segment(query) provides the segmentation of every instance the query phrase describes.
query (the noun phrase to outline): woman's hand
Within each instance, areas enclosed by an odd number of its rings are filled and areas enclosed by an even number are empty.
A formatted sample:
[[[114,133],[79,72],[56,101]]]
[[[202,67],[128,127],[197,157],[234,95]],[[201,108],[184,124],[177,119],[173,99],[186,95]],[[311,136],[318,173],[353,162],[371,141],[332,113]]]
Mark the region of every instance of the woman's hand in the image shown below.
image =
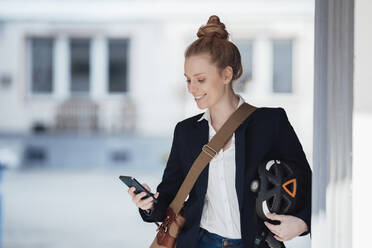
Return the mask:
[[[140,199],[145,196],[146,196],[146,192],[142,192],[138,194],[134,194],[135,188],[136,187],[132,187],[128,189],[128,192],[132,198],[132,200],[138,208],[140,208],[143,210],[152,210],[154,206],[152,201],[153,199],[153,197],[149,197],[143,200]],[[150,188],[146,183],[142,184],[150,193],[151,191],[151,189]],[[158,198],[159,194],[158,192],[153,196],[156,198]]]
[[[277,220],[281,222],[281,223],[277,225],[271,224],[270,223],[265,221],[265,224],[274,235],[274,238],[280,241],[286,241],[290,240],[308,230],[307,224],[301,219],[297,217],[289,215],[285,215],[271,214],[270,213],[266,215],[269,219],[273,220]]]

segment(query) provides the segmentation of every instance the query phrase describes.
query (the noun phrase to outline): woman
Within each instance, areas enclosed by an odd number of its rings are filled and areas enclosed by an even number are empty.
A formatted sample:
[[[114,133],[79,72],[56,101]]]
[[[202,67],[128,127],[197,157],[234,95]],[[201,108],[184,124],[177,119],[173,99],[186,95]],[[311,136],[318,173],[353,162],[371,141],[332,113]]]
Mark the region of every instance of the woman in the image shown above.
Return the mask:
[[[199,177],[191,192],[183,210],[187,221],[177,240],[177,248],[201,247],[253,247],[254,238],[265,225],[274,233],[277,240],[284,241],[309,233],[311,214],[311,171],[300,143],[282,108],[257,108],[239,127],[225,145],[211,161]],[[145,193],[134,194],[134,187],[128,190],[144,221],[149,222],[162,221],[168,206],[175,196],[193,162],[199,154],[203,145],[211,139],[235,110],[243,103],[244,99],[233,91],[232,82],[241,76],[242,68],[240,54],[236,46],[228,40],[228,32],[217,16],[210,16],[207,25],[201,27],[197,34],[199,38],[186,49],[184,68],[188,91],[194,98],[198,107],[207,111],[182,121],[176,124],[170,156],[161,181],[154,197],[159,200],[155,207],[151,198],[141,200]],[[295,216],[270,214],[269,219],[281,221],[279,225],[274,225],[254,219],[254,208],[255,196],[249,189],[250,182],[256,178],[258,166],[267,157],[289,160],[304,169],[308,182],[306,202],[306,208]],[[143,185],[151,192],[147,184]]]

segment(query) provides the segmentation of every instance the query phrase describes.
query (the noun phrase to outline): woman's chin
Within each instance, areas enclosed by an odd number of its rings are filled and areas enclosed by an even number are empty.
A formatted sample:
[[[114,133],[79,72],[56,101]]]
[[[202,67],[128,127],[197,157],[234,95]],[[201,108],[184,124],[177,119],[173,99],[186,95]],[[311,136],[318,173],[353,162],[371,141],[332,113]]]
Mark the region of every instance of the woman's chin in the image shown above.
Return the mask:
[[[197,107],[201,110],[203,110],[207,108],[207,107],[209,107],[204,104],[197,103]]]

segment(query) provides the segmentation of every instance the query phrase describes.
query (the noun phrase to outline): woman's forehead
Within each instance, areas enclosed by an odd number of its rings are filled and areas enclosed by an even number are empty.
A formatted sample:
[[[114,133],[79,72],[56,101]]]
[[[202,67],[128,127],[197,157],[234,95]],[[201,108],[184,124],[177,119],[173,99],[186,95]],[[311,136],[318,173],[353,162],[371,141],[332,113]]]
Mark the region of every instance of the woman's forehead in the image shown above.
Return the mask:
[[[193,77],[203,75],[207,73],[204,72],[198,72],[200,73],[196,73],[192,75],[191,76]],[[188,75],[185,73],[184,74],[187,78]]]
[[[199,55],[195,55],[193,56],[187,57],[185,60],[185,64],[184,68],[185,72],[185,76],[193,76],[191,77],[202,75],[203,73],[205,74],[213,72],[217,71],[216,70],[215,65],[211,64],[210,61],[210,57],[208,56]]]

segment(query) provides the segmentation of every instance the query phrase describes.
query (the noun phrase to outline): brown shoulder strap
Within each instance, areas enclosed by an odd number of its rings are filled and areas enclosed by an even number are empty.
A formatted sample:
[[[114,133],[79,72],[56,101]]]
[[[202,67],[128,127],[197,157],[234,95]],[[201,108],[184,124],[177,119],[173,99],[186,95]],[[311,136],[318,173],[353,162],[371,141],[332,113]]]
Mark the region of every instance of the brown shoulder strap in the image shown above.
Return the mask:
[[[178,215],[183,206],[184,202],[191,191],[196,181],[203,170],[207,165],[220,150],[240,125],[250,114],[254,112],[257,108],[253,106],[246,103],[243,103],[229,118],[220,129],[209,142],[208,144],[204,145],[201,152],[193,164],[180,188],[170,205],[175,214]]]

